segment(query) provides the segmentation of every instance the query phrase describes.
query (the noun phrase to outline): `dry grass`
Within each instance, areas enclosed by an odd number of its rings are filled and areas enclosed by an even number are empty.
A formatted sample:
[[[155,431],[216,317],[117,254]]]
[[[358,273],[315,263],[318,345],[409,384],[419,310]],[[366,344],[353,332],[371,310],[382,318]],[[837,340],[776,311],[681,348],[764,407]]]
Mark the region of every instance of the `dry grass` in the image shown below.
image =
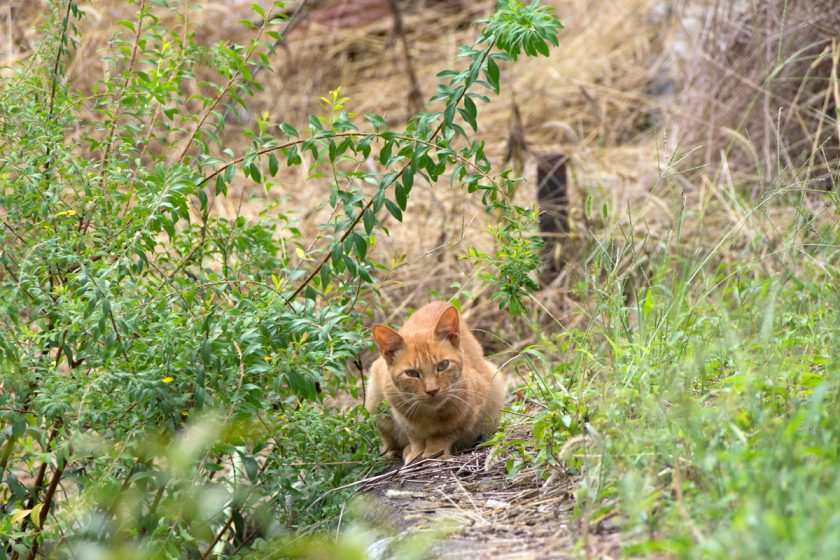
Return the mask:
[[[683,204],[704,218],[685,225],[684,238],[711,236],[736,226],[735,251],[759,237],[783,235],[751,220],[749,210],[738,202],[734,185],[761,160],[763,178],[771,177],[778,153],[783,165],[809,158],[831,162],[837,120],[826,117],[836,105],[838,45],[829,38],[840,26],[840,8],[829,0],[802,1],[783,13],[784,0],[763,3],[757,13],[746,13],[728,4],[689,0],[676,6],[656,0],[551,0],[566,28],[549,58],[528,59],[502,67],[503,94],[488,107],[479,107],[479,136],[487,142],[489,157],[502,168],[513,102],[518,103],[529,153],[524,171],[533,180],[516,193],[519,203],[534,204],[534,155],[547,152],[568,154],[571,172],[571,237],[564,247],[569,263],[540,296],[531,319],[544,323],[558,320],[566,327],[584,319],[569,288],[584,274],[587,241],[596,230],[602,238],[633,244],[635,256],[660,251],[674,243],[672,232]],[[380,112],[397,128],[407,120],[410,85],[400,42],[393,34],[385,0],[290,2],[287,12],[296,14],[286,40],[273,57],[274,71],[260,76],[266,89],[250,102],[248,111],[231,113],[225,143],[236,151],[247,146],[240,130],[253,126],[256,116],[267,111],[272,120],[302,125],[309,113],[318,111],[317,98],[340,85],[353,113]],[[404,223],[391,222],[391,236],[381,238],[374,249],[381,262],[393,263],[370,307],[391,310],[377,319],[400,324],[406,312],[437,293],[467,301],[465,316],[492,349],[513,351],[531,341],[528,326],[509,321],[487,298],[489,288],[465,256],[469,248],[493,249],[486,228],[494,222],[476,199],[443,181],[435,185],[416,185]],[[402,2],[406,37],[423,94],[430,97],[437,72],[452,65],[458,46],[473,41],[478,29],[468,23],[489,13],[493,0]],[[280,211],[300,221],[305,234],[318,246],[316,226],[327,214],[317,206],[324,188],[294,170],[268,193],[241,183],[214,206],[221,216],[269,217]],[[134,7],[114,0],[81,5],[88,15],[81,23],[82,37],[68,68],[68,81],[80,91],[89,91],[105,71],[101,56],[117,19],[131,16]],[[203,43],[227,40],[246,43],[252,31],[230,22],[250,15],[249,1],[217,1],[182,11]],[[32,30],[40,15],[37,3],[11,2],[15,35],[37,40]],[[583,199],[591,194],[598,215],[605,202],[612,214],[606,219],[583,220]],[[6,60],[25,59],[26,42],[6,51]],[[798,52],[768,81],[776,61]],[[778,220],[792,219],[773,207]],[[699,158],[700,172],[687,173]],[[362,165],[376,170],[378,164],[370,160]]]
[[[700,28],[700,48],[694,50],[689,61],[692,69],[676,105],[678,129],[688,145],[703,145],[699,154],[705,163],[719,161],[725,152],[731,164],[756,176],[756,192],[786,170],[793,173],[800,169],[821,177],[823,188],[830,186],[829,172],[836,172],[840,131],[837,115],[840,97],[837,87],[838,62],[840,58],[840,4],[831,0],[812,0],[801,2],[771,0],[757,3],[737,2],[712,2],[694,10],[694,24]]]

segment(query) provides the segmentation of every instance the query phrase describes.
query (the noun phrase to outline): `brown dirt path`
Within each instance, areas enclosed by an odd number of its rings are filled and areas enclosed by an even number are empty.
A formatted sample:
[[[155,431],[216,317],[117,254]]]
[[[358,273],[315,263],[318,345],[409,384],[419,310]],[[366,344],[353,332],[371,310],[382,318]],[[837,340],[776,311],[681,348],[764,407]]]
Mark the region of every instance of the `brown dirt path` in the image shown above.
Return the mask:
[[[589,558],[617,558],[621,556],[618,533],[589,534],[583,539],[573,516],[575,479],[568,477],[555,477],[547,483],[532,470],[527,469],[514,476],[506,474],[504,460],[492,460],[488,447],[464,453],[447,460],[431,459],[393,471],[364,485],[363,492],[372,504],[371,513],[378,523],[387,522],[395,528],[395,535],[376,542],[368,551],[369,557],[377,559],[396,558],[401,555],[400,548],[408,540],[422,541],[425,534],[432,543],[420,557],[459,560],[497,559],[510,560]]]

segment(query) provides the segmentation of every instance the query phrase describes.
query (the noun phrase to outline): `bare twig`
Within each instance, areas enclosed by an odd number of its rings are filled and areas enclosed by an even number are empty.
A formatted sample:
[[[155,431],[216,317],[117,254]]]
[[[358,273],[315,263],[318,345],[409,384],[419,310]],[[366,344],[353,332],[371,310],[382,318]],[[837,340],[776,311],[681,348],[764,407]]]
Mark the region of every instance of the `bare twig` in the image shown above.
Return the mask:
[[[45,522],[51,508],[56,490],[63,474],[66,464],[65,458],[57,457],[57,464],[55,468],[40,511],[38,528],[35,534],[32,546],[29,553],[28,559],[33,560],[36,558],[40,541],[38,537],[43,530]]]
[[[216,534],[214,538],[208,546],[204,553],[201,557],[201,560],[206,560],[211,554],[213,549],[225,532],[227,532],[231,526],[234,520],[233,516],[229,516],[227,520],[223,526]]]
[[[40,467],[29,496],[25,509],[31,510],[34,506],[37,500],[39,492],[42,487],[49,461],[43,460]],[[52,444],[57,433],[58,427],[54,426],[50,432],[47,439],[45,450],[48,454],[51,449]],[[27,515],[21,522],[20,532],[24,532],[30,518]]]
[[[216,534],[211,542],[199,560],[205,560],[210,557],[214,548],[221,538],[230,528],[234,521],[234,515],[231,514],[222,527]],[[254,480],[259,480],[262,474],[263,474],[269,463],[269,458],[266,458],[254,478]],[[247,494],[246,501],[253,491],[254,487],[252,486]]]
[[[67,0],[67,8],[62,23],[62,30],[59,45],[54,63],[52,75],[50,98],[49,98],[48,121],[52,120],[54,109],[54,103],[57,86],[59,65],[66,41],[70,15],[73,0]]]
[[[421,459],[417,461],[379,475],[362,479],[331,489],[323,494],[307,507],[307,511],[319,503],[328,496],[342,490],[362,485],[367,485],[403,475],[415,473],[422,470],[420,467],[424,467],[434,460],[436,464],[441,462],[435,460],[444,452],[441,451],[431,457]]]

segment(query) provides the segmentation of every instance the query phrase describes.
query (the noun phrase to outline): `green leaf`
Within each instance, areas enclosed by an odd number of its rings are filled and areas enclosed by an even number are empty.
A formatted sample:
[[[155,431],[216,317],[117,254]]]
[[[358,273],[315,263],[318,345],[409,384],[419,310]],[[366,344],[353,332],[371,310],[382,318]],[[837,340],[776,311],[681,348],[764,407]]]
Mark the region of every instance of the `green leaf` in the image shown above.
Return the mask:
[[[406,194],[404,188],[400,183],[395,183],[395,199],[400,209],[404,211],[407,205],[407,199]]]
[[[474,131],[477,131],[477,108],[475,104],[470,97],[465,97],[463,101],[464,101],[464,108],[460,112],[465,119],[470,125]]]
[[[384,199],[384,204],[389,213],[394,217],[397,221],[402,222],[402,212],[400,208],[390,200],[388,198]]]
[[[262,177],[259,168],[255,162],[250,165],[250,175],[253,180],[258,183],[262,183]]]
[[[362,236],[355,232],[351,232],[351,233],[348,237],[348,241],[350,241],[354,248],[357,256],[360,260],[364,260],[366,256],[367,246],[367,242]]]
[[[348,255],[344,253],[343,258],[344,264],[353,276],[356,276],[358,268],[356,262]]]
[[[387,124],[383,117],[379,115],[372,113],[365,113],[365,118],[374,126],[374,130],[378,131],[387,128]]]
[[[406,194],[409,194],[412,188],[414,180],[414,170],[413,165],[407,167],[403,174],[402,179],[403,186]]]
[[[454,119],[457,107],[454,102],[456,98],[452,98],[452,102],[448,103],[444,111],[444,121],[445,125],[451,125]]]
[[[251,482],[257,482],[257,475],[259,471],[259,466],[257,462],[253,457],[249,456],[242,456],[242,463],[248,477]]]
[[[310,115],[308,120],[310,125],[310,129],[315,132],[323,131],[323,126],[317,116],[313,115]]]
[[[272,152],[269,156],[269,171],[271,176],[274,177],[277,173],[279,169],[279,163],[276,155]]]
[[[291,125],[284,122],[279,125],[282,132],[288,137],[299,138],[299,133],[296,128]]]
[[[393,141],[389,141],[385,143],[385,144],[381,150],[380,149],[379,162],[383,165],[387,165],[391,157],[393,145]]]
[[[41,518],[40,520],[41,511],[44,505],[43,503],[39,503],[32,508],[30,515],[30,519],[36,528],[41,529]]]
[[[492,58],[488,58],[487,64],[486,75],[489,83],[496,94],[499,94],[500,90],[500,70],[498,65]]]
[[[331,275],[331,271],[330,262],[325,262],[322,266],[319,273],[321,284],[322,289],[326,289],[329,284],[329,282]]]
[[[366,159],[370,156],[371,148],[371,142],[377,137],[370,135],[366,136],[359,141],[357,145],[357,150],[361,152],[364,158]]]
[[[21,520],[30,515],[33,510],[29,509],[21,509],[23,510],[18,510],[13,513],[9,518],[10,522],[13,524],[17,524]]]
[[[385,194],[384,190],[380,189],[374,196],[372,206],[374,214],[378,213],[382,207],[384,203],[385,198]]]
[[[376,224],[376,218],[374,214],[370,208],[365,208],[363,215],[363,221],[365,230],[367,234],[371,234]]]
[[[293,146],[288,149],[287,156],[287,161],[286,163],[288,167],[293,167],[291,166],[302,164],[302,159],[299,154],[297,146]]]
[[[227,183],[223,177],[223,173],[216,176],[215,185],[215,193],[218,197],[218,195],[222,195],[226,196],[228,192]]]
[[[235,164],[231,164],[225,169],[224,174],[225,182],[230,184],[235,176],[236,168]]]

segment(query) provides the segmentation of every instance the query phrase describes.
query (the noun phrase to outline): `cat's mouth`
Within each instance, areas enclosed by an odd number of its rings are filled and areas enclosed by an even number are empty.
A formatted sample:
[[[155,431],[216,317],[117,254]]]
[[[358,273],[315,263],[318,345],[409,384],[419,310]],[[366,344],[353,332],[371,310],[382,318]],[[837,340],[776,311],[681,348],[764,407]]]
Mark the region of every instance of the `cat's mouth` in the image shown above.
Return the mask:
[[[429,395],[423,396],[418,398],[419,401],[426,406],[434,409],[438,408],[448,400],[447,395],[438,393],[438,394],[430,396]]]

